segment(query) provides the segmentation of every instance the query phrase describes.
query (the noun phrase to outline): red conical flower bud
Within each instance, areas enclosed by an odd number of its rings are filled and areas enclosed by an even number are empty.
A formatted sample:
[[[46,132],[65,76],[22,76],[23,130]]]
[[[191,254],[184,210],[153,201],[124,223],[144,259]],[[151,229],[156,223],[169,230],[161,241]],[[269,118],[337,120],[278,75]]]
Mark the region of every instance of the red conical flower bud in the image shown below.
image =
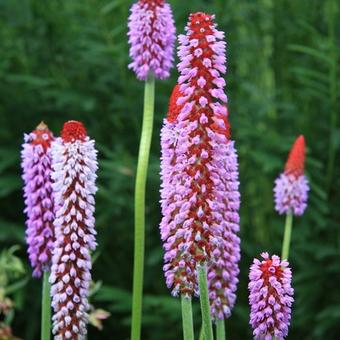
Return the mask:
[[[296,140],[292,147],[288,157],[288,159],[285,166],[285,173],[288,174],[292,174],[298,177],[304,174],[305,149],[305,140],[303,135],[300,135]]]

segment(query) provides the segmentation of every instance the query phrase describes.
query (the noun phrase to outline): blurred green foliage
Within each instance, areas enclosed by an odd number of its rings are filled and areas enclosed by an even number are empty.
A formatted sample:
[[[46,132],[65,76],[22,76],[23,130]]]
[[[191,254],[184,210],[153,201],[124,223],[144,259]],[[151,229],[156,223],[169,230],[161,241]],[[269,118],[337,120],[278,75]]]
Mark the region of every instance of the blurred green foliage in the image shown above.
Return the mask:
[[[182,33],[189,11],[205,11],[216,14],[220,29],[226,32],[228,43],[228,66],[227,85],[232,132],[239,152],[242,201],[241,215],[242,261],[237,304],[227,326],[228,339],[251,339],[251,331],[248,325],[247,274],[252,258],[264,250],[280,253],[284,219],[274,212],[272,197],[273,181],[282,169],[291,144],[298,134],[304,134],[308,145],[307,172],[311,185],[309,208],[303,218],[295,219],[290,261],[293,269],[296,294],[289,339],[337,339],[340,332],[340,211],[340,165],[338,160],[340,143],[339,116],[340,6],[337,0],[205,0],[171,0],[178,30]],[[0,0],[0,247],[8,247],[16,243],[22,245],[19,254],[26,264],[26,271],[30,273],[24,245],[24,223],[19,154],[24,132],[29,132],[43,119],[57,135],[66,119],[84,120],[90,134],[98,143],[100,166],[96,213],[99,245],[93,272],[94,279],[103,281],[103,285],[93,297],[95,306],[110,311],[111,317],[104,321],[104,331],[90,329],[89,339],[129,339],[133,240],[133,185],[141,122],[143,86],[128,69],[127,20],[131,0],[49,0]],[[159,132],[171,90],[178,74],[173,70],[171,79],[157,83],[155,124],[147,194],[147,218],[145,292],[143,319],[143,340],[168,340],[181,338],[180,304],[166,289],[162,271],[162,251],[158,228],[160,218],[159,195]],[[30,279],[23,289],[14,292],[17,311],[13,325],[14,333],[26,340],[37,339],[39,334],[40,280]],[[194,305],[196,328],[200,323],[197,300]]]

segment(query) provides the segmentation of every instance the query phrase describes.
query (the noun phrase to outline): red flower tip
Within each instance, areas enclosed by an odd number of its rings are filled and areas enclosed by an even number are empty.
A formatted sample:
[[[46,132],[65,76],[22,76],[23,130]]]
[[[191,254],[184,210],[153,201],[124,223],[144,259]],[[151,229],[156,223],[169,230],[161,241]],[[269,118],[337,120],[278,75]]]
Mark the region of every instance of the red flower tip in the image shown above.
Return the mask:
[[[162,6],[164,4],[164,0],[139,0],[139,3],[142,5],[146,4],[150,6],[151,7]]]
[[[189,19],[190,21],[189,25],[189,29],[193,31],[194,34],[196,39],[201,39],[208,35],[212,34],[212,29],[214,25],[213,21],[214,17],[214,15],[209,15],[205,13],[201,12],[197,12],[190,15]]]
[[[276,280],[281,280],[283,272],[282,268],[278,265],[273,265],[273,263],[272,259],[268,258],[265,262],[260,265],[260,270],[263,272],[262,277],[264,280],[266,284],[268,284],[269,278],[273,276],[274,276],[278,279]]]
[[[296,176],[297,177],[301,176],[304,172],[305,150],[305,140],[303,135],[300,135],[296,140],[292,147],[288,157],[288,159],[285,166],[285,173],[288,174],[292,174]]]
[[[69,121],[64,124],[63,129],[61,133],[61,136],[65,143],[66,142],[73,142],[77,140],[84,141],[87,135],[86,129],[82,123],[78,121],[72,121]]]
[[[33,132],[34,136],[32,140],[31,144],[36,145],[40,144],[41,145],[42,145],[44,149],[47,149],[50,145],[52,140],[54,139],[53,136],[52,132],[49,130],[47,125],[42,121],[36,128]]]
[[[182,94],[180,91],[180,85],[178,84],[176,84],[173,89],[171,96],[170,95],[169,106],[167,116],[167,120],[171,123],[175,122],[176,119],[182,109],[183,105],[178,105],[177,102],[178,98],[182,96]]]

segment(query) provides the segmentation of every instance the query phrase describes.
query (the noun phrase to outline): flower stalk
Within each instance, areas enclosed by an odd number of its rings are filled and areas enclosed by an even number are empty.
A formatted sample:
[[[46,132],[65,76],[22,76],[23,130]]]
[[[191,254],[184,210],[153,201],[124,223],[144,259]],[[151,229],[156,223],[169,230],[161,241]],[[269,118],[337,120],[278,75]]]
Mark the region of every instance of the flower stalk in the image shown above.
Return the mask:
[[[143,121],[137,168],[135,187],[135,224],[134,247],[134,260],[133,283],[132,313],[131,336],[131,340],[136,340],[140,339],[141,330],[142,308],[143,283],[144,261],[145,227],[145,192],[149,159],[153,126],[154,106],[155,80],[151,74],[145,84]]]
[[[284,233],[284,237],[283,241],[281,258],[287,260],[288,260],[289,252],[290,248],[291,236],[292,228],[293,214],[291,213],[287,213],[286,216],[285,229]]]
[[[225,340],[225,323],[224,319],[220,319],[216,321],[216,339],[219,340]]]
[[[41,324],[41,340],[50,340],[51,318],[51,304],[50,291],[49,276],[49,272],[45,271],[43,275],[42,294],[42,303]]]
[[[194,340],[193,315],[192,317],[192,303],[191,296],[182,294],[181,297],[182,316],[183,330],[183,339],[186,340]]]
[[[200,264],[197,269],[198,273],[198,277],[200,297],[200,301],[202,317],[204,336],[205,340],[213,340],[213,332],[212,328],[210,308],[209,301],[207,274],[206,265],[204,264]]]

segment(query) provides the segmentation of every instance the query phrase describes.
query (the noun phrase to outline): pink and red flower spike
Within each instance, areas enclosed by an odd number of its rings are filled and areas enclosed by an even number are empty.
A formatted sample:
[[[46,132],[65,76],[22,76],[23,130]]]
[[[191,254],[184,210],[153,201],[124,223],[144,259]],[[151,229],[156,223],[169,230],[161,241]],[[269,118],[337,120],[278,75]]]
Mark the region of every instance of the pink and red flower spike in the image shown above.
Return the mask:
[[[291,213],[297,216],[299,216],[303,214],[307,206],[309,186],[308,180],[304,174],[305,148],[305,142],[304,138],[301,134],[296,140],[291,150],[285,167],[285,171],[276,180],[274,189],[275,209],[280,214]]]
[[[175,34],[176,30],[170,5],[163,0],[138,0],[131,8],[131,12],[128,25],[129,30],[128,34],[130,46],[130,54],[132,61],[129,66],[136,74],[138,80],[147,80],[148,76],[151,75],[158,79],[164,79],[170,77],[170,70],[173,66]]]
[[[25,212],[27,216],[26,224],[27,228],[26,233],[26,239],[28,247],[28,253],[31,264],[34,270],[32,275],[39,278],[43,271],[50,271],[51,251],[53,249],[54,235],[54,229],[53,225],[54,217],[54,204],[51,177],[51,143],[54,138],[52,133],[42,121],[33,132],[25,136],[25,140],[21,154],[24,184]]]
[[[53,169],[52,177],[54,181],[53,188],[55,193],[56,211],[56,219],[54,223],[56,235],[56,239],[53,254],[50,281],[51,285],[52,305],[54,312],[53,319],[53,332],[56,340],[73,339],[84,339],[87,332],[88,314],[89,305],[88,300],[89,287],[91,280],[91,258],[90,251],[96,249],[94,209],[94,196],[97,190],[95,184],[97,167],[97,152],[94,145],[94,141],[89,138],[83,124],[77,121],[65,122],[61,135],[52,145]]]
[[[254,259],[253,263],[250,269],[249,278],[250,281],[248,287],[250,292],[249,301],[251,308],[250,319],[250,323],[253,329],[254,340],[272,340],[275,335],[277,340],[282,340],[287,336],[290,323],[291,313],[291,307],[294,300],[293,297],[294,291],[291,285],[291,280],[292,276],[288,261],[281,261],[279,257],[274,254],[271,258],[268,253],[261,253],[263,260]]]
[[[160,226],[165,252],[164,259],[165,263],[164,268],[167,286],[171,289],[173,295],[183,294],[187,295],[198,294],[196,267],[204,262],[217,264],[215,268],[211,267],[210,279],[211,287],[219,287],[219,273],[232,282],[229,287],[223,285],[223,296],[231,296],[232,292],[226,289],[234,290],[237,282],[231,276],[239,271],[232,265],[217,262],[218,249],[231,252],[226,256],[237,264],[239,256],[239,241],[237,236],[231,238],[230,234],[238,230],[238,214],[239,198],[237,172],[237,160],[233,142],[229,140],[230,135],[227,110],[225,105],[227,98],[224,92],[225,82],[221,75],[225,70],[225,50],[224,33],[217,30],[213,21],[214,17],[203,13],[191,14],[186,28],[187,34],[179,37],[180,45],[178,54],[180,59],[178,66],[180,72],[179,83],[174,89],[170,101],[168,117],[164,121],[161,136],[162,155],[161,164],[161,177],[162,181],[161,200],[163,217]],[[220,308],[214,307],[214,314],[219,314]]]

